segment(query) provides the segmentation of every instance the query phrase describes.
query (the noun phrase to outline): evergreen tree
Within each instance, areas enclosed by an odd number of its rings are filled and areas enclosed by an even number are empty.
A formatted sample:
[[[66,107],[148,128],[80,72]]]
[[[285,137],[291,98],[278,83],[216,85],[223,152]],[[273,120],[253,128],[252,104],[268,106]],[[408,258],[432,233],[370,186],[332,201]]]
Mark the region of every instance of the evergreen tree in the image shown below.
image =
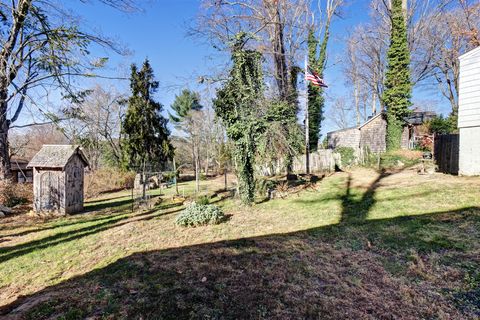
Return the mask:
[[[244,49],[245,33],[240,33],[232,49],[232,56],[233,66],[230,74],[230,78],[222,88],[217,92],[217,96],[214,100],[214,109],[216,114],[222,121],[226,129],[227,135],[234,143],[233,153],[239,184],[239,193],[243,203],[250,204],[254,201],[255,183],[254,175],[255,157],[257,146],[257,138],[264,130],[264,121],[259,111],[258,103],[263,99],[263,79],[261,63],[261,54],[253,50]]]
[[[199,111],[204,107],[200,103],[200,98],[198,93],[191,91],[185,88],[180,95],[176,95],[174,102],[171,106],[171,108],[176,114],[170,114],[170,119],[175,125],[179,125],[179,129],[183,123],[190,115],[192,111]]]
[[[385,90],[383,94],[383,101],[387,109],[387,133],[386,140],[387,150],[398,150],[401,146],[401,139],[405,118],[409,114],[410,101],[412,89],[412,84],[410,78],[410,55],[407,38],[407,32],[402,5],[402,0],[392,0],[391,25],[391,37],[390,46],[387,55],[387,60],[388,64],[385,81]]]
[[[200,98],[198,93],[185,89],[184,89],[181,94],[176,96],[171,108],[174,112],[174,114],[170,114],[170,119],[176,128],[184,132],[192,148],[192,156],[195,172],[196,188],[196,192],[199,192],[200,168],[200,137],[196,129],[192,112],[199,111],[204,107],[200,103]]]
[[[128,106],[122,128],[123,140],[122,144],[125,158],[126,166],[130,169],[143,171],[144,176],[147,164],[158,167],[164,162],[172,157],[173,152],[173,148],[170,143],[169,138],[170,133],[167,127],[168,120],[163,117],[161,113],[163,106],[154,100],[153,95],[158,89],[158,82],[154,80],[154,74],[148,59],[146,59],[140,71],[134,63],[131,67],[131,72],[130,85],[132,94],[128,101]]]

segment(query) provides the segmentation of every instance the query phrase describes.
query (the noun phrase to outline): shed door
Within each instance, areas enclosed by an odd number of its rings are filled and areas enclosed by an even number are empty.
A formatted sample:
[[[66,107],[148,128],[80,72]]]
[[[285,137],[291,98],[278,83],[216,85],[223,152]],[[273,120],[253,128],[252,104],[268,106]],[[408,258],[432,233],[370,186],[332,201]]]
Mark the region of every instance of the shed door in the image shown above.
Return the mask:
[[[40,184],[40,197],[41,209],[46,210],[55,210],[59,209],[60,205],[60,199],[58,181],[58,177],[51,172],[46,172],[41,175]]]

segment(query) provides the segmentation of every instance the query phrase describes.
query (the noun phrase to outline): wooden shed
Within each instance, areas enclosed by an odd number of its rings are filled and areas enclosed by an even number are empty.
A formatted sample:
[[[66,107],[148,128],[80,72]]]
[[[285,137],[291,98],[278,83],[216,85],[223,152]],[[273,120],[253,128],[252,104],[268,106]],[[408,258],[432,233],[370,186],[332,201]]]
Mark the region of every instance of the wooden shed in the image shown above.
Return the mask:
[[[69,145],[44,145],[40,151],[33,157],[27,167],[33,169],[33,178],[34,200],[33,207],[36,212],[49,211],[54,211],[66,214],[76,213],[83,210],[84,193],[84,170],[88,165],[88,161],[79,146]]]

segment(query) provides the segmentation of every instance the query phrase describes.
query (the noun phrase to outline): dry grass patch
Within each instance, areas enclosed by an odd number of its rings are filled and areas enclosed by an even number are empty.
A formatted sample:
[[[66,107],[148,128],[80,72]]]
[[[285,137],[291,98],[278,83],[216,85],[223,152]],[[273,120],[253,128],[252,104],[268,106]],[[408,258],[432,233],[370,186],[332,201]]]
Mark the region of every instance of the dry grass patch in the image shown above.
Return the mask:
[[[329,319],[429,318],[448,319],[468,319],[480,316],[479,271],[480,261],[480,195],[479,180],[439,175],[418,176],[412,171],[380,175],[373,171],[361,170],[327,177],[311,189],[279,199],[260,203],[248,208],[241,207],[236,200],[213,198],[231,218],[223,224],[187,229],[175,225],[175,216],[183,209],[182,202],[172,202],[174,189],[164,190],[164,200],[151,210],[131,212],[128,194],[120,192],[92,200],[87,204],[89,214],[58,219],[30,225],[8,224],[0,227],[0,300],[4,306],[2,315],[14,318],[47,319],[82,319],[87,318],[142,319],[232,319],[245,318],[268,319],[316,318]],[[223,180],[202,182],[203,193],[220,189]],[[193,182],[180,184],[180,190],[193,190]]]

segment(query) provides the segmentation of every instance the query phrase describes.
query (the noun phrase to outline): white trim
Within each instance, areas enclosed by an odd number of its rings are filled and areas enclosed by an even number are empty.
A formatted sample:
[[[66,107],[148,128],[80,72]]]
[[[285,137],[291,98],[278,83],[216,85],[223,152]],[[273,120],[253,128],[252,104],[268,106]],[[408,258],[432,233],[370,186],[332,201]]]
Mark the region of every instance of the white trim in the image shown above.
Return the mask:
[[[472,55],[475,55],[476,53],[480,53],[480,47],[478,47],[476,48],[471,50],[459,56],[458,59],[461,60],[466,58]]]

